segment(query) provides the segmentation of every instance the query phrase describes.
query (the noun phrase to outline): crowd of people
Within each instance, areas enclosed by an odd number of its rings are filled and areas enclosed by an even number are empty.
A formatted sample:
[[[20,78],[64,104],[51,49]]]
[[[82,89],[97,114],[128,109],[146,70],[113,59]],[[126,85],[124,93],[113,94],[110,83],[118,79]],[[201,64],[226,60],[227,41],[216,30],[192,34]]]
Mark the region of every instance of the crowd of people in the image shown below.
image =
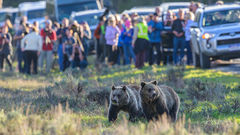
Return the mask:
[[[93,34],[96,41],[96,61],[97,65],[105,64],[110,67],[116,64],[121,64],[126,65],[134,63],[136,68],[142,68],[146,62],[150,65],[156,64],[160,66],[162,58],[162,35],[166,33],[164,30],[166,25],[171,27],[171,34],[173,34],[173,52],[172,56],[173,60],[173,64],[182,64],[182,60],[186,52],[187,60],[187,64],[192,65],[192,56],[190,42],[191,35],[190,32],[190,28],[193,22],[195,13],[200,4],[194,2],[189,6],[189,11],[185,12],[179,8],[178,15],[168,10],[165,20],[163,20],[161,7],[156,7],[155,13],[147,16],[140,16],[135,13],[130,15],[126,14],[121,15],[115,14],[106,16],[102,16],[99,19],[99,23],[94,33],[92,33],[87,23],[83,21],[80,25],[77,21],[70,22],[67,18],[62,19],[62,24],[46,19],[44,28],[39,30],[39,25],[37,21],[32,24],[28,24],[27,17],[22,17],[20,24],[17,30],[14,32],[9,20],[6,20],[5,24],[0,31],[0,71],[3,71],[4,67],[4,61],[6,61],[9,66],[10,71],[13,71],[12,61],[13,57],[13,54],[16,54],[18,64],[17,69],[20,73],[33,74],[37,74],[39,69],[42,72],[49,73],[52,67],[53,60],[55,56],[58,56],[58,62],[60,71],[65,71],[68,67],[84,69],[88,66],[88,59],[89,42],[91,39]],[[180,47],[180,53],[178,50]],[[184,51],[186,48],[187,52]]]
[[[183,64],[183,58],[186,54],[187,58],[187,64],[190,65],[193,63],[190,42],[191,35],[190,28],[194,21],[194,15],[196,11],[201,5],[198,3],[192,2],[189,7],[189,11],[185,12],[181,9],[179,9],[178,13],[174,14],[171,10],[167,11],[166,19],[165,17],[163,21],[162,11],[160,7],[156,7],[155,13],[147,16],[139,16],[135,13],[130,15],[126,14],[121,15],[121,19],[118,15],[111,15],[107,18],[103,16],[97,28],[94,33],[94,35],[97,41],[97,61],[101,63],[105,62],[105,57],[109,58],[108,59],[108,65],[111,66],[115,64],[122,64],[126,65],[131,63],[135,63],[135,68],[142,68],[147,61],[151,65],[155,64],[160,65],[163,58],[162,57],[163,53],[162,42],[163,40],[162,35],[166,34],[165,28],[166,26],[171,27],[171,31],[166,33],[174,35],[172,40],[173,44],[173,55],[172,53],[173,64],[177,65],[179,64]],[[178,51],[180,47],[180,52]]]
[[[10,33],[10,28],[13,32],[13,27],[9,25],[9,20],[6,20],[5,25],[1,27],[0,44],[0,71],[4,71],[4,66],[5,60],[9,66],[9,70],[13,72],[13,66],[12,66],[15,56],[17,60],[17,71],[21,73],[32,74],[37,74],[38,70],[42,73],[49,73],[53,67],[53,61],[56,55],[58,56],[58,62],[60,71],[65,71],[69,67],[75,68],[78,67],[82,69],[86,68],[88,64],[87,60],[88,52],[88,43],[91,38],[91,32],[89,27],[87,23],[83,21],[80,25],[75,21],[69,26],[69,20],[65,18],[60,25],[58,22],[52,23],[52,20],[46,19],[45,23],[45,27],[43,29],[39,29],[39,23],[35,21],[32,25],[27,23],[27,17],[23,16],[21,20],[20,24],[15,32]]]

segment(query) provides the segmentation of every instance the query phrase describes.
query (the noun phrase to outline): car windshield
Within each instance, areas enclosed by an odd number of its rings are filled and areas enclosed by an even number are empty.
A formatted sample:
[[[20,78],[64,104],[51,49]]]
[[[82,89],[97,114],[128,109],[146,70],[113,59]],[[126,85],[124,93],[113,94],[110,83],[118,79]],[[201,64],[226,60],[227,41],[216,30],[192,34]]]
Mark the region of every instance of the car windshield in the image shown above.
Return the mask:
[[[138,12],[138,15],[143,16],[150,15],[148,14],[153,14],[155,12]]]
[[[2,12],[4,13],[0,13],[0,22],[4,22],[6,18],[6,13]]]
[[[27,15],[28,19],[33,19],[40,18],[44,17],[45,13],[45,9],[37,9],[39,10],[34,10],[28,11]]]
[[[139,11],[141,12],[131,12],[127,14],[131,15],[135,13],[136,13],[140,16],[144,16],[152,14],[154,14],[154,12],[143,12]]]
[[[93,26],[98,24],[98,21],[99,17],[103,14],[101,13],[97,13],[95,14],[91,14],[78,16],[74,16],[76,17],[72,18],[80,23],[84,21],[85,21],[90,25],[88,26]]]
[[[190,6],[186,5],[180,5],[178,6],[170,6],[169,5],[168,10],[172,10],[179,9],[188,8]]]
[[[68,18],[71,15],[72,11],[81,11],[93,9],[98,9],[97,3],[94,1],[95,2],[91,2],[77,3],[65,5],[60,5],[58,11],[59,9],[59,18],[61,21],[64,17]]]
[[[220,25],[224,24],[235,23],[239,23],[240,21],[240,9],[232,9],[228,10],[220,11],[209,12],[205,13],[203,17],[203,19],[202,26],[204,27]]]

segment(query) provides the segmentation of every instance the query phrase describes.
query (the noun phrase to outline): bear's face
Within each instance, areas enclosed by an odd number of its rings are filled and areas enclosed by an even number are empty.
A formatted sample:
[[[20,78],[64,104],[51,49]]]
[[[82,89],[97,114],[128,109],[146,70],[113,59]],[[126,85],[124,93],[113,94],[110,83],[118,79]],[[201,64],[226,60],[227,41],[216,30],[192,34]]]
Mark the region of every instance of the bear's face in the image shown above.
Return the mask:
[[[157,85],[157,82],[155,81],[151,81],[153,82],[149,82],[145,83],[147,82],[142,82],[141,85],[141,89],[140,93],[143,100],[145,103],[145,101],[148,102],[150,101],[151,102],[158,98],[159,97],[159,93]]]
[[[127,105],[129,102],[129,96],[127,92],[127,87],[125,86],[116,86],[118,87],[112,86],[111,99],[112,104],[119,106]]]

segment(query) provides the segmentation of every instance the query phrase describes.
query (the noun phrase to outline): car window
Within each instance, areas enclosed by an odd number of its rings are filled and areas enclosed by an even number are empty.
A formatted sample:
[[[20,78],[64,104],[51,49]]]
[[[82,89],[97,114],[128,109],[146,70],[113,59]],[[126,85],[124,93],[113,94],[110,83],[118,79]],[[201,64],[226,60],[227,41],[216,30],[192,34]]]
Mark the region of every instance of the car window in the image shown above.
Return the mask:
[[[77,16],[73,17],[75,18],[72,18],[80,23],[84,22],[85,21],[90,25],[88,26],[93,26],[98,24],[98,20],[99,18],[102,14],[102,12],[98,13],[92,14]]]
[[[169,5],[168,10],[174,10],[179,9],[188,8],[190,6],[188,5],[177,5],[175,6],[170,6]]]
[[[6,18],[6,13],[4,12],[2,13],[0,13],[0,22],[4,22]]]
[[[28,19],[33,19],[40,18],[44,17],[45,13],[45,9],[37,9],[35,10],[29,10],[27,14]]]
[[[240,9],[229,9],[231,10],[227,9],[229,10],[216,11],[208,12],[204,14],[202,22],[202,26],[204,27],[220,25],[225,24],[236,23],[240,22]]]

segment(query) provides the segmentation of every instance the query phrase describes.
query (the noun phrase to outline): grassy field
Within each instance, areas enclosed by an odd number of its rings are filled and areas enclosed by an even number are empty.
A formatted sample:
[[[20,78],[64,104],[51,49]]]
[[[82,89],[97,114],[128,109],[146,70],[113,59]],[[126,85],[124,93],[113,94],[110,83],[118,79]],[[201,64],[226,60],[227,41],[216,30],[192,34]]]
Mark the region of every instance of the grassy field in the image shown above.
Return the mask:
[[[149,135],[160,134],[198,134],[240,134],[240,75],[211,70],[206,70],[196,69],[192,67],[182,67],[160,66],[145,67],[140,70],[136,69],[132,66],[116,66],[109,69],[108,67],[97,70],[91,65],[87,70],[83,71],[75,70],[69,70],[64,73],[52,73],[46,76],[40,75],[31,76],[14,73],[0,73],[0,135],[65,135],[116,135],[120,135],[145,134]],[[163,117],[160,121],[147,123],[146,121],[142,121],[135,123],[128,122],[128,116],[124,113],[120,113],[118,120],[114,123],[109,123],[107,119],[108,99],[110,90],[112,85],[135,84],[139,85],[141,81],[150,81],[156,79],[159,83],[168,85],[174,88],[179,95],[181,100],[181,104],[178,121],[175,123],[170,123]]]

